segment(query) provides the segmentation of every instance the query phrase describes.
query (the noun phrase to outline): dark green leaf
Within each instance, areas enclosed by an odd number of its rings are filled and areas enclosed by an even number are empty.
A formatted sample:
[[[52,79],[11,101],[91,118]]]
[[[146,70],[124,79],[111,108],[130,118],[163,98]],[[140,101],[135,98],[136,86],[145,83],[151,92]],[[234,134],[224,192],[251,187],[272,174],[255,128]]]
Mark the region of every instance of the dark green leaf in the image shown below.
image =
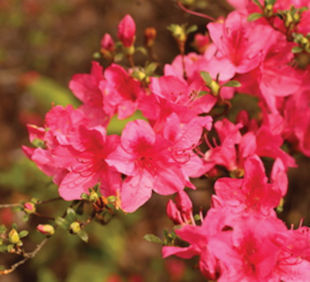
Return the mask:
[[[260,2],[258,1],[260,0],[254,0],[252,1],[256,4],[262,9],[262,6]]]
[[[70,223],[76,220],[77,216],[75,210],[71,208],[69,208],[67,209],[67,213],[66,217],[67,221],[71,222]]]

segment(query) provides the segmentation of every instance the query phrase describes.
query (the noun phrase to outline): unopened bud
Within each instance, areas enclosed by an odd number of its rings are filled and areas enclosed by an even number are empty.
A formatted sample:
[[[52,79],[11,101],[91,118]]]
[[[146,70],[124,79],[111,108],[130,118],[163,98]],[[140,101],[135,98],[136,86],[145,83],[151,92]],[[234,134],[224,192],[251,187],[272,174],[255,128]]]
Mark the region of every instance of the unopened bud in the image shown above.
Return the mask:
[[[18,244],[20,242],[20,238],[18,232],[17,233],[16,229],[13,228],[9,233],[8,235],[9,241],[13,244]]]
[[[81,230],[81,226],[79,222],[75,221],[76,222],[72,222],[70,226],[70,232],[73,232],[71,233],[76,234],[80,232]]]
[[[36,212],[36,207],[34,203],[30,202],[26,202],[23,207],[25,212],[28,214],[32,214]]]
[[[37,226],[37,230],[41,233],[48,236],[52,236],[55,232],[55,230],[53,226],[48,224],[42,225],[44,224],[40,224]]]
[[[133,56],[135,52],[135,48],[133,44],[132,46],[128,47],[126,47],[124,48],[126,55],[132,56],[132,54]]]
[[[97,192],[95,191],[91,191],[89,195],[89,200],[92,202],[96,202],[99,198],[99,196]]]
[[[173,29],[172,28],[172,33],[175,38],[179,41],[183,42],[186,41],[186,34],[184,28],[179,25],[175,25]]]
[[[212,80],[212,81],[208,86],[211,90],[213,95],[216,96],[218,95],[220,88],[220,86],[216,81]]]
[[[156,29],[152,27],[147,27],[149,28],[146,28],[144,32],[145,44],[148,47],[152,47],[154,44],[157,33]]]
[[[273,14],[273,5],[271,4],[267,4],[264,9],[264,13],[267,17],[271,17]]]

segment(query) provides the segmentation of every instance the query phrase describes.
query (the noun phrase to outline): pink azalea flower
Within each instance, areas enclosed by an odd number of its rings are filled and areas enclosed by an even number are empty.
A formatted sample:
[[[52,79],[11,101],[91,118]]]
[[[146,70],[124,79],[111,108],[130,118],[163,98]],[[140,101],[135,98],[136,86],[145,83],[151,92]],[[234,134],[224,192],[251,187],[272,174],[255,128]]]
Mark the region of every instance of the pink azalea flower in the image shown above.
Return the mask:
[[[128,123],[122,133],[121,140],[121,145],[107,159],[108,164],[115,167],[118,171],[128,176],[122,185],[121,194],[121,198],[122,208],[128,212],[132,212],[145,203],[151,196],[152,190],[163,195],[170,195],[183,189],[186,183],[186,179],[180,164],[173,159],[168,149],[170,144],[159,135],[155,133],[151,127],[146,121],[140,120]]]
[[[217,48],[218,52],[217,58],[221,61],[219,61],[224,72],[225,68],[234,69],[234,73],[246,73],[254,69],[261,64],[269,47],[276,39],[276,32],[271,28],[269,26],[246,21],[248,14],[236,11],[229,14],[224,23],[209,23],[207,27],[210,33],[211,38]]]
[[[136,25],[132,17],[128,14],[120,21],[120,22],[118,26],[118,37],[125,47],[129,47],[132,46],[135,40]]]
[[[245,161],[244,169],[245,173],[244,179],[220,178],[215,184],[216,195],[224,204],[235,208],[239,211],[246,210],[253,210],[266,215],[274,215],[273,209],[280,203],[280,199],[284,196],[287,188],[287,178],[279,174],[282,168],[275,167],[273,173],[273,178],[275,185],[269,184],[265,172],[263,165],[259,158],[250,158]]]
[[[125,69],[118,65],[113,64],[105,70],[104,75],[105,80],[102,80],[99,87],[102,93],[104,101],[103,109],[112,116],[117,111],[119,119],[123,119],[131,115],[136,111],[138,104],[138,98],[142,98],[144,92],[142,88],[141,83],[130,76]]]
[[[58,106],[52,109],[46,116],[46,128],[39,130],[30,126],[32,140],[37,135],[44,143],[47,148],[35,148],[23,147],[24,152],[32,160],[48,175],[53,177],[54,182],[59,186],[59,194],[66,200],[80,199],[81,193],[87,193],[89,188],[93,188],[97,183],[101,183],[101,190],[104,195],[115,195],[117,190],[119,190],[121,181],[120,175],[115,169],[108,166],[105,161],[107,155],[114,151],[119,142],[119,136],[107,136],[104,128],[100,125],[89,129],[84,113],[69,106],[65,108]],[[45,131],[43,136],[43,130]]]
[[[108,112],[104,110],[104,102],[102,94],[99,88],[100,82],[104,79],[102,67],[97,62],[93,62],[91,72],[90,74],[78,74],[74,75],[69,84],[69,87],[76,97],[84,103],[80,109],[84,111],[93,125],[102,124],[107,124],[109,120]]]

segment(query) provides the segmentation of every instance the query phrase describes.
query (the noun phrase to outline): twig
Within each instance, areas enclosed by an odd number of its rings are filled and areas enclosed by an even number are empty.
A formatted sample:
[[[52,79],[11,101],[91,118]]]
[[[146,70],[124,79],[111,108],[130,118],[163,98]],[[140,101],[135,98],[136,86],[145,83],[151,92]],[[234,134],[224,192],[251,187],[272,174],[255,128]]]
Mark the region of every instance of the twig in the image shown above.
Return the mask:
[[[213,21],[215,21],[217,20],[210,16],[208,16],[208,15],[197,12],[191,10],[186,8],[180,1],[177,1],[179,7],[184,11],[189,14],[190,14],[200,17]]]
[[[21,204],[19,203],[14,203],[10,204],[0,204],[0,209],[3,208],[11,208],[21,206]]]
[[[10,268],[3,270],[0,271],[0,275],[7,275],[13,272],[16,268],[25,263],[29,260],[36,256],[37,254],[46,243],[48,239],[49,238],[45,238],[44,240],[40,242],[35,249],[31,252],[25,253],[23,254],[24,258],[11,266]]]

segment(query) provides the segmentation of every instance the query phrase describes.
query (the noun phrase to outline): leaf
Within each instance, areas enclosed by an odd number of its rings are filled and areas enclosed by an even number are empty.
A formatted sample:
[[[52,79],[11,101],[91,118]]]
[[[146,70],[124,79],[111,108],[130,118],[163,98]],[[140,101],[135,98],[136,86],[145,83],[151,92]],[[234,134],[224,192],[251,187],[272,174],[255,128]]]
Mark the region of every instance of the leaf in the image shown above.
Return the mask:
[[[8,249],[6,245],[1,245],[0,248],[0,253],[8,252],[7,251]]]
[[[65,219],[61,217],[57,217],[55,220],[56,225],[61,228],[67,230],[69,227],[69,222]]]
[[[145,240],[149,242],[155,243],[162,244],[162,240],[157,236],[153,234],[145,234],[144,237]]]
[[[247,19],[249,22],[254,21],[264,16],[262,15],[264,14],[258,13],[253,13],[249,15]]]
[[[197,25],[194,25],[190,26],[188,29],[187,27],[186,34],[188,34],[192,33],[198,30],[198,26]]]
[[[158,63],[153,62],[149,64],[145,67],[145,72],[148,76],[153,74],[158,66]]]
[[[147,50],[143,47],[138,47],[137,49],[136,47],[136,52],[139,52],[143,54],[143,55],[147,55]]]
[[[7,229],[5,225],[0,225],[0,234],[1,234],[5,233]]]
[[[19,232],[19,236],[20,238],[24,238],[24,237],[28,236],[29,232],[30,231],[25,230],[21,230],[23,231]]]
[[[87,235],[86,231],[82,230],[76,234],[78,235],[78,236],[82,241],[87,242],[88,242],[88,233]]]
[[[261,9],[263,8],[260,2],[258,1],[260,0],[253,0],[254,3],[258,5]]]
[[[298,46],[294,46],[296,47],[293,47],[291,51],[293,52],[291,53],[295,53],[294,54],[302,52],[304,50],[300,47]]]
[[[67,211],[66,220],[70,222],[70,223],[76,220],[77,216],[75,210],[71,208],[68,208]]]
[[[213,81],[211,76],[208,72],[202,71],[201,70],[200,74],[202,78],[207,85],[210,85],[212,82]]]
[[[241,83],[240,82],[235,80],[230,80],[232,81],[229,81],[222,86],[227,87],[240,87],[241,85]]]

